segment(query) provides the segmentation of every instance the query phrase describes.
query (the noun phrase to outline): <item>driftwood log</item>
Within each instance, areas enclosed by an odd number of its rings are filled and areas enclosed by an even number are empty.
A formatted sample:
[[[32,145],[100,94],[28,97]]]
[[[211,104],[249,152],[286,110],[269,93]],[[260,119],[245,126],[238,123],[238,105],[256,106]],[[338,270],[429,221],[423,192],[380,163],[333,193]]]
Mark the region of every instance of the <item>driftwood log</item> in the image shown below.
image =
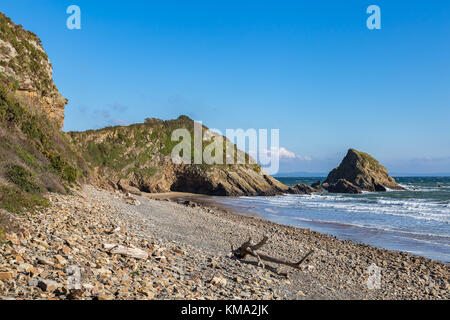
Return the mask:
[[[254,257],[258,259],[258,266],[266,267],[265,266],[262,261],[273,262],[273,263],[285,265],[296,269],[300,269],[300,265],[314,252],[313,250],[309,251],[300,261],[296,262],[290,262],[280,259],[272,257],[256,252],[258,250],[262,248],[267,242],[269,238],[266,236],[258,243],[253,245],[251,237],[250,239],[242,244],[239,248],[235,249],[231,243],[231,251],[232,249],[231,255],[235,258],[239,260],[245,259],[249,255]]]
[[[148,253],[142,250],[137,248],[125,247],[120,245],[114,244],[104,244],[104,249],[108,252],[112,254],[117,254],[137,259],[147,259],[148,257]]]

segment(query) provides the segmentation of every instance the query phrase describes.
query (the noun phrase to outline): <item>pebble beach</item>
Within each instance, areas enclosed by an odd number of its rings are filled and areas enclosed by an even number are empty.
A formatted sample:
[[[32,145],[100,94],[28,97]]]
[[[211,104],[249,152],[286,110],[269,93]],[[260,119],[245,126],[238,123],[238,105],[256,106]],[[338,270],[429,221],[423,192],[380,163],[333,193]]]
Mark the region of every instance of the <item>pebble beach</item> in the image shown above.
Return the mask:
[[[164,299],[285,299],[289,300],[318,299],[449,299],[449,266],[443,263],[405,253],[380,249],[347,241],[305,229],[281,225],[229,211],[211,204],[207,206],[191,201],[180,203],[169,197],[150,198],[107,191],[91,186],[85,186],[69,195],[50,194],[49,199],[52,206],[11,218],[11,227],[0,247],[0,300],[33,299],[67,300]],[[250,237],[256,242],[268,235],[269,241],[260,251],[266,255],[294,263],[311,250],[315,252],[297,269],[271,263],[259,265],[256,259],[251,257],[241,261],[230,257],[231,246],[237,247]],[[378,272],[377,281],[373,281],[374,269]]]

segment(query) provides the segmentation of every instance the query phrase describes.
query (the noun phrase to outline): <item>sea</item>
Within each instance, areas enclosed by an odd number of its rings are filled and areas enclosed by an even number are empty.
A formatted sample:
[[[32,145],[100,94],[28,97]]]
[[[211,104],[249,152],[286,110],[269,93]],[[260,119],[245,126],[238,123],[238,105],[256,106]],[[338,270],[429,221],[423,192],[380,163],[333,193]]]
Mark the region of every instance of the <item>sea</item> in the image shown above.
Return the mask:
[[[240,197],[236,198],[222,197],[215,197],[214,201],[243,213],[255,214],[261,218],[281,224],[294,226],[332,235],[344,240],[351,240],[357,243],[362,243],[376,247],[407,252],[443,262],[450,263],[450,177],[399,177],[395,180],[407,190],[403,191],[390,190],[386,192],[366,193],[356,195],[323,193],[311,195],[284,195],[272,197]],[[319,180],[323,181],[324,177],[293,178],[276,178],[286,185],[293,185],[303,183],[309,185]]]

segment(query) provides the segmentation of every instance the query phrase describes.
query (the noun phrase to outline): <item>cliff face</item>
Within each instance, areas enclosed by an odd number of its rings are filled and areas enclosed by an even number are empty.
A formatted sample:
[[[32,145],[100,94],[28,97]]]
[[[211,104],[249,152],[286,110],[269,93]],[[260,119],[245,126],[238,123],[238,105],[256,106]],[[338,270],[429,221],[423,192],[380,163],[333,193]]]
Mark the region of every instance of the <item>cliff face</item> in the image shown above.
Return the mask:
[[[99,178],[99,182],[114,188],[147,192],[164,192],[175,191],[214,195],[229,195],[233,196],[246,195],[271,195],[288,192],[289,188],[265,173],[259,165],[249,163],[249,155],[244,155],[247,160],[247,164],[237,165],[213,165],[175,164],[171,159],[171,150],[178,143],[171,141],[171,135],[174,129],[184,128],[193,133],[194,122],[187,117],[182,116],[175,120],[165,121],[154,119],[145,123],[124,127],[112,127],[94,131],[69,133],[73,143],[77,145]],[[237,150],[236,146],[232,145],[236,154],[241,151]],[[203,133],[209,128],[203,127]],[[209,144],[205,142],[203,147]]]
[[[66,193],[70,187],[75,185],[81,178],[89,176],[89,171],[84,161],[74,150],[61,130],[63,122],[65,101],[60,95],[53,84],[51,66],[38,38],[33,34],[12,23],[10,19],[0,13],[0,200],[0,221],[2,209],[19,213],[22,209],[47,204],[44,195],[47,191]]]
[[[398,190],[404,190],[401,186],[396,183],[395,179],[389,176],[388,170],[369,154],[352,149],[351,148],[339,166],[330,172],[324,184],[325,186],[330,185],[335,185],[339,183],[340,186],[349,185],[355,194],[353,186],[365,191],[386,191],[386,188]],[[346,188],[335,188],[332,186],[331,190],[342,190]]]
[[[14,24],[10,19],[0,12],[0,72],[14,80],[16,85],[14,88],[16,96],[21,102],[29,107],[36,106],[47,114],[49,118],[54,120],[59,128],[62,128],[64,119],[64,110],[67,100],[62,97],[53,82],[52,75],[52,66],[42,46],[42,43],[36,35],[23,29],[22,26]]]
[[[216,195],[271,195],[286,192],[298,192],[285,186],[264,172],[258,164],[230,165],[196,165],[176,164],[171,161],[171,150],[175,143],[170,140],[172,131],[183,127],[193,131],[193,121],[185,116],[171,121],[151,119],[145,123],[126,127],[118,127],[67,135],[61,132],[63,124],[66,101],[59,93],[52,80],[52,67],[39,39],[36,35],[15,24],[7,17],[0,12],[0,207],[16,210],[34,203],[20,203],[20,199],[30,198],[43,199],[41,195],[47,191],[55,191],[64,192],[82,177],[95,177],[99,185],[133,191],[154,192],[180,191]],[[93,176],[83,160],[88,162],[92,170]],[[236,154],[241,152],[233,145]],[[17,199],[9,203],[7,199]],[[244,154],[245,159],[249,160],[249,156]]]

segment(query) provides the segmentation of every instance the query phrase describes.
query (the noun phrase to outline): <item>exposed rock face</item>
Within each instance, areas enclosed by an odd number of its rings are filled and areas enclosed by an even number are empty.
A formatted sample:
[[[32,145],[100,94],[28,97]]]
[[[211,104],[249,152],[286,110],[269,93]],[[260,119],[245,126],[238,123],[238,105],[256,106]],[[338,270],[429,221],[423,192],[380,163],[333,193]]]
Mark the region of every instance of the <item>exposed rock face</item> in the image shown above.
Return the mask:
[[[297,184],[289,189],[289,192],[293,194],[305,194],[310,195],[310,194],[323,191],[323,190],[320,186],[320,185],[315,187],[306,185],[304,184]]]
[[[38,206],[44,206],[48,204],[44,196],[48,191],[64,193],[83,179],[89,177],[89,170],[83,160],[72,148],[67,141],[64,133],[60,130],[63,124],[65,101],[58,92],[52,81],[52,68],[37,36],[17,25],[4,15],[0,13],[0,209],[12,212],[20,212]],[[0,238],[3,223],[0,216]]]
[[[381,165],[378,161],[368,154],[352,149],[351,148],[339,166],[330,172],[323,186],[330,192],[339,192],[335,190],[352,191],[349,193],[354,193],[355,189],[352,187],[356,187],[363,191],[368,191],[372,192],[379,191],[385,191],[388,189],[403,190],[404,188],[397,184],[395,180],[389,176],[388,172],[385,167]]]
[[[177,164],[172,161],[171,154],[172,149],[178,142],[171,142],[171,134],[176,129],[184,128],[192,132],[195,123],[186,116],[182,116],[175,120],[165,121],[154,119],[147,119],[145,123],[137,124],[126,127],[112,127],[94,131],[68,133],[74,143],[85,156],[97,173],[99,184],[128,191],[132,193],[140,192],[159,193],[173,191],[224,196],[259,195],[272,195],[299,192],[291,189],[269,175],[253,160],[246,154],[242,154],[247,160],[245,164],[216,164],[212,165],[200,164]],[[235,149],[235,155],[243,153],[235,145],[230,146]],[[203,127],[202,132],[206,133],[210,129]],[[208,146],[210,142],[204,142],[203,148]]]
[[[361,189],[346,180],[342,179],[339,179],[336,183],[330,184],[328,187],[328,192],[333,193],[343,193],[354,194],[358,194],[362,193]]]
[[[53,68],[42,46],[40,39],[33,33],[25,30],[19,25],[14,24],[10,19],[0,12],[0,73],[14,80],[17,86],[15,87],[18,100],[23,104],[30,107],[37,107],[44,111],[50,118],[55,120],[59,128],[63,128],[64,114],[64,110],[67,100],[62,97],[53,82],[52,76]]]

